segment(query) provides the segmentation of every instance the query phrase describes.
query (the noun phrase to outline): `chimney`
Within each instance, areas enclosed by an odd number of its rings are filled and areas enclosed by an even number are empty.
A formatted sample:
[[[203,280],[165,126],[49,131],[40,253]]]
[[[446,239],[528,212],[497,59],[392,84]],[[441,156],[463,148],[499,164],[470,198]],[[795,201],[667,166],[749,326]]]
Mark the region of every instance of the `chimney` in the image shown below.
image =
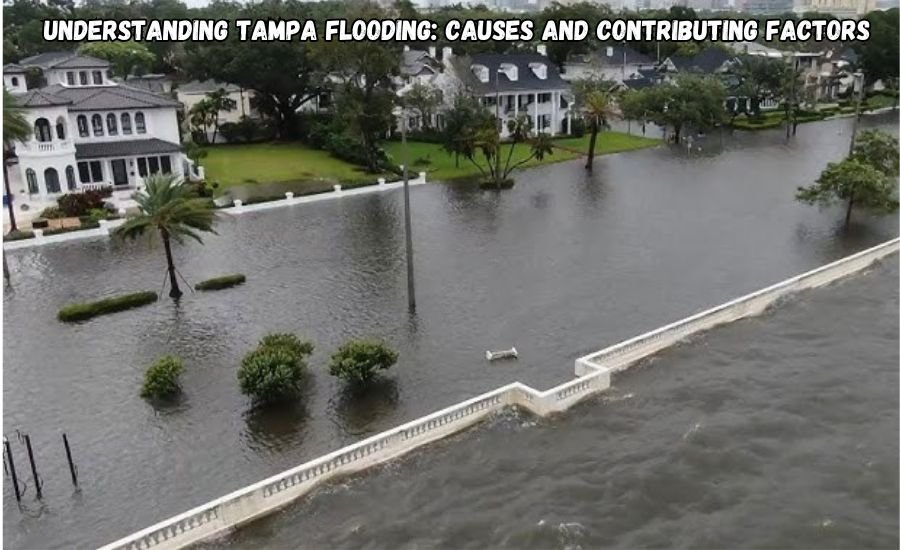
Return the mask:
[[[410,51],[410,49],[409,45],[404,45],[403,47],[403,51],[406,52]]]
[[[538,44],[536,48],[538,54],[545,56],[547,55],[547,46],[544,44]]]
[[[430,46],[428,49],[429,56],[434,59],[438,58],[437,57],[437,48],[434,46]]]

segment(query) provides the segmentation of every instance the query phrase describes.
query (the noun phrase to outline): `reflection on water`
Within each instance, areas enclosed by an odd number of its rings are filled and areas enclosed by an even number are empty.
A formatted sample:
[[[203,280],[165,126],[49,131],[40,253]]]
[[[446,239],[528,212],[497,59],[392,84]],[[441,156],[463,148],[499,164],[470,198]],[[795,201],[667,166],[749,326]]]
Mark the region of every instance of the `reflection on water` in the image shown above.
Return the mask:
[[[666,351],[641,366],[616,376],[609,391],[563,415],[537,421],[526,413],[502,415],[486,425],[415,452],[411,456],[327,487],[283,511],[244,528],[227,540],[203,545],[207,548],[498,548],[527,549],[688,547],[696,548],[896,548],[898,544],[898,359],[898,263],[895,255],[868,273],[792,297],[763,315],[712,330],[691,342]]]
[[[849,233],[839,229],[841,211],[819,211],[793,201],[795,187],[812,182],[827,162],[842,156],[848,146],[850,120],[803,125],[795,141],[785,144],[779,132],[736,135],[725,140],[727,151],[716,156],[684,156],[663,148],[597,158],[592,175],[577,161],[521,172],[514,190],[498,194],[463,184],[421,186],[412,189],[418,308],[412,317],[406,307],[402,195],[396,191],[227,217],[206,244],[175,247],[176,264],[190,282],[234,271],[247,274],[247,284],[221,292],[187,294],[178,306],[166,299],[147,307],[68,326],[57,323],[56,312],[64,303],[122,292],[159,289],[166,269],[161,247],[99,239],[9,252],[13,283],[4,296],[4,433],[20,429],[31,434],[44,486],[46,512],[37,518],[19,511],[7,485],[4,496],[4,543],[13,548],[81,548],[104,543],[368,435],[517,379],[542,389],[568,379],[576,357],[897,235],[897,220],[860,217]],[[266,332],[296,332],[317,343],[303,403],[287,411],[257,412],[238,389],[236,374],[240,359]],[[387,374],[394,387],[354,401],[341,398],[341,385],[327,374],[327,357],[350,337],[376,337],[390,342],[400,353],[399,363]],[[157,411],[137,396],[144,368],[167,352],[184,358],[183,399],[175,408]],[[74,498],[58,434],[68,432],[81,479],[81,492]],[[514,346],[521,352],[519,361],[487,365],[483,350]],[[22,445],[13,445],[17,464],[27,464]],[[895,117],[865,121],[895,129]],[[32,494],[25,495],[30,508],[37,506]]]

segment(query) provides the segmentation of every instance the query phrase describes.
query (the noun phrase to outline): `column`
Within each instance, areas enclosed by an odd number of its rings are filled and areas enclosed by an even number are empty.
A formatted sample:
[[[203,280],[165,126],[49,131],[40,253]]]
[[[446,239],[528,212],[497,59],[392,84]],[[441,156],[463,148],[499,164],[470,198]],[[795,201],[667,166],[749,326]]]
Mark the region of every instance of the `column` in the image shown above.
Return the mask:
[[[556,136],[558,127],[557,124],[557,112],[559,108],[559,92],[551,92],[551,128],[550,132],[551,136]]]
[[[539,123],[540,125],[538,114],[538,101],[539,95],[536,91],[533,95],[534,99],[533,120],[533,124],[535,128],[539,128]]]
[[[520,97],[518,93],[513,94],[514,100],[514,115],[517,119],[518,117],[519,97]]]

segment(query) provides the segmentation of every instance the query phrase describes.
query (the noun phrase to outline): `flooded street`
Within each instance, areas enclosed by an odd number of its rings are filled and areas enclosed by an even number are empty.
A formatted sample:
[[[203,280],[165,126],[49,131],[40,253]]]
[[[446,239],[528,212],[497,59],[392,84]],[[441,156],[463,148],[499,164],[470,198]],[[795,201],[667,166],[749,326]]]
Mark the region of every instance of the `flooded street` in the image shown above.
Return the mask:
[[[29,487],[19,509],[8,483],[4,489],[4,544],[11,548],[69,549],[103,544],[355,440],[517,379],[541,390],[571,378],[574,358],[897,236],[898,219],[855,216],[855,225],[845,232],[841,210],[821,211],[794,201],[795,188],[813,181],[829,161],[840,159],[849,147],[851,119],[800,125],[796,140],[785,146],[782,130],[730,136],[692,156],[666,147],[598,158],[591,176],[577,160],[519,173],[515,189],[498,194],[463,184],[430,184],[411,189],[418,309],[413,315],[406,310],[402,194],[395,191],[227,217],[203,246],[192,244],[174,250],[179,271],[191,282],[226,273],[246,273],[246,285],[222,292],[187,294],[179,306],[164,298],[154,305],[73,325],[58,323],[56,312],[65,303],[138,290],[159,290],[165,273],[162,247],[99,238],[8,252],[13,285],[4,295],[4,433],[10,437],[18,469]],[[858,399],[896,399],[896,269],[881,274],[882,285],[841,305],[846,316],[873,314],[861,304],[873,301],[894,313],[872,328],[822,314],[761,334],[782,312],[727,328],[706,339],[718,352],[686,346],[659,359],[678,367],[641,369],[614,382],[622,401],[591,404],[547,425],[521,431],[516,422],[462,436],[469,442],[490,433],[491,444],[469,444],[466,460],[494,457],[486,467],[460,461],[409,495],[419,507],[421,530],[443,513],[447,516],[434,544],[483,547],[485,542],[543,548],[564,522],[591,526],[581,536],[593,545],[652,545],[694,536],[681,545],[726,546],[755,525],[761,536],[782,537],[753,512],[772,512],[781,502],[757,500],[758,483],[771,483],[790,502],[818,503],[816,479],[788,490],[786,480],[812,460],[856,476],[841,476],[854,499],[842,513],[852,515],[889,492],[896,520],[896,460],[892,461],[893,485],[883,489],[885,465],[866,470],[864,457],[884,451],[866,435],[866,449],[827,422],[831,403],[860,383]],[[317,343],[304,398],[288,410],[255,411],[238,389],[236,373],[241,358],[263,334],[275,331],[297,332]],[[379,390],[361,401],[344,395],[324,367],[329,356],[347,337],[383,337],[401,354]],[[833,366],[794,409],[788,391],[771,405],[774,416],[746,417],[779,390],[786,376],[804,380],[831,337],[865,331],[873,340],[893,338],[893,356],[872,340],[830,355],[893,367],[877,381]],[[155,410],[137,396],[144,368],[163,353],[184,358],[183,399],[171,408]],[[895,429],[880,445],[896,446],[896,415],[872,422],[863,404],[848,399],[845,420],[872,430]],[[336,529],[318,534],[340,546],[357,544],[351,528],[360,516],[329,509]],[[23,445],[13,437],[17,429],[31,434],[45,495],[35,500]],[[450,481],[453,471],[492,468],[493,492],[471,477],[474,494]],[[73,492],[60,436],[64,430],[71,440],[82,488]],[[636,472],[583,487],[585,476],[614,474],[631,456],[643,465]],[[835,532],[848,528],[833,509],[797,518],[797,530],[831,517]],[[488,365],[483,350],[516,346],[520,360]],[[709,514],[726,503],[741,509],[713,530]],[[412,523],[371,544],[386,547],[416,532]],[[863,124],[896,132],[897,116],[864,117]],[[372,491],[371,505],[366,525],[399,510],[379,506]],[[738,427],[764,443],[743,451],[733,433]],[[686,380],[719,381],[701,397],[692,394]],[[498,513],[520,492],[523,499],[499,516],[475,513],[475,502]],[[808,307],[828,307],[831,289],[810,295]],[[808,362],[784,368],[785,354],[805,351]],[[727,483],[730,491],[702,498],[707,483]],[[780,456],[767,470],[744,455]],[[731,331],[749,330],[760,347],[751,348]],[[782,441],[808,438],[809,447],[781,450]],[[555,492],[554,506],[552,515],[536,504]],[[523,465],[522,445],[543,454]],[[739,377],[759,368],[774,370],[767,376]],[[733,456],[703,451],[735,447]],[[761,540],[759,545],[778,546],[787,539]],[[828,444],[842,446],[839,454],[825,453]],[[628,529],[647,523],[640,538]],[[578,514],[604,518],[601,526]],[[698,421],[697,433],[683,436]]]

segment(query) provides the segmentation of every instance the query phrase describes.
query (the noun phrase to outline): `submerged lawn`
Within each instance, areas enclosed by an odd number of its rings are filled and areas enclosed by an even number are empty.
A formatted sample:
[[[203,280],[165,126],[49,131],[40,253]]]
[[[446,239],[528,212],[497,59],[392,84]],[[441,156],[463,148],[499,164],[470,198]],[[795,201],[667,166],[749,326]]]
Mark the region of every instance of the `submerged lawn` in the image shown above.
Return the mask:
[[[295,143],[272,143],[211,147],[202,163],[205,167],[208,181],[219,182],[219,194],[229,187],[262,183],[290,182],[310,190],[324,189],[336,183],[374,182],[378,176],[364,172],[358,167],[332,157],[327,152],[310,148],[302,144]],[[469,161],[460,158],[458,163],[437,144],[418,142],[408,142],[408,156],[412,174],[426,171],[430,180],[442,180],[476,176],[480,173]],[[602,132],[597,140],[597,154],[606,154],[656,146],[660,140],[614,132]],[[578,138],[562,138],[555,141],[558,147],[540,163],[533,159],[523,166],[571,160],[587,152],[589,136]],[[402,164],[405,160],[401,143],[392,141],[385,144],[386,150],[396,163]],[[527,145],[520,145],[514,149],[512,163],[520,161],[530,154]],[[504,146],[503,157],[505,161],[509,146]]]

